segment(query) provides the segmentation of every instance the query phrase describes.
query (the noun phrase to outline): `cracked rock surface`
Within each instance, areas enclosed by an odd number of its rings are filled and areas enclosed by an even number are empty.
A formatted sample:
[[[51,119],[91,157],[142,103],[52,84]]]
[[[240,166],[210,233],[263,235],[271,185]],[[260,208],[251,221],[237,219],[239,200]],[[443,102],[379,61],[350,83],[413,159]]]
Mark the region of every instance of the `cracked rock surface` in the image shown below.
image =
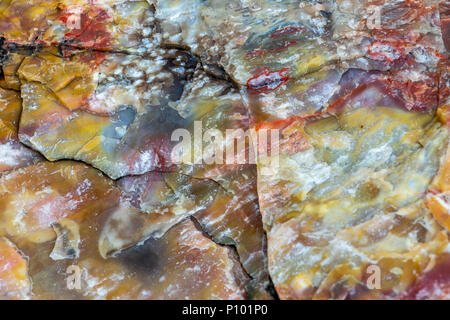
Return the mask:
[[[326,0],[322,1],[290,0],[157,0],[139,1],[117,0],[4,0],[0,2],[0,299],[450,299],[449,243],[450,221],[450,65],[448,61],[450,2],[434,0]],[[197,137],[199,123],[201,132],[215,132],[214,139],[200,136],[202,162],[197,160],[198,140],[179,146],[174,131]],[[235,140],[216,140],[232,129],[248,136],[241,154],[235,154]],[[216,162],[218,154],[230,151],[237,157],[232,163]],[[378,269],[380,286],[369,286],[371,270]],[[276,132],[268,142],[260,137],[266,132]]]

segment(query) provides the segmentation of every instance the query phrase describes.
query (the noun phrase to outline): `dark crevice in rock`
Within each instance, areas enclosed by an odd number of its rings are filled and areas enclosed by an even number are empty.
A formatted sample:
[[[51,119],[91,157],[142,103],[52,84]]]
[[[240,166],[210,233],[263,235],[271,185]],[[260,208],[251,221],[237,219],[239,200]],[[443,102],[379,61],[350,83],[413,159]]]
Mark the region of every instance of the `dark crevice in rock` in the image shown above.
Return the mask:
[[[243,264],[241,258],[237,249],[236,245],[228,243],[226,244],[216,240],[213,235],[207,232],[200,222],[195,216],[196,215],[192,215],[189,217],[196,227],[204,236],[212,241],[218,245],[229,248],[231,249],[239,262],[241,268],[245,273],[249,280],[249,284],[251,282],[257,281],[257,279],[250,275]],[[272,280],[269,274],[269,285],[265,288],[272,298],[277,300],[279,299]],[[247,294],[250,295],[249,292],[249,288],[247,288]]]
[[[224,68],[219,62],[216,64],[210,64],[206,63],[204,59],[199,55],[194,53],[191,48],[187,45],[171,43],[164,43],[163,40],[160,44],[160,47],[166,49],[176,49],[186,51],[191,55],[195,57],[199,62],[203,71],[214,79],[226,81],[230,83],[234,89],[240,89],[240,85],[228,74]],[[161,21],[155,17],[156,32],[161,34],[162,30],[161,25]],[[156,8],[154,4],[151,5],[154,14],[156,12]]]
[[[58,51],[60,52],[61,56],[64,56],[64,49],[81,50],[79,51],[93,52],[108,53],[123,54],[127,55],[142,56],[140,55],[135,53],[131,53],[125,50],[118,50],[104,49],[86,48],[82,46],[79,46],[63,42],[63,43],[59,44],[58,47]]]
[[[6,60],[9,53],[17,53],[22,52],[30,54],[30,55],[37,51],[41,50],[44,46],[40,44],[31,44],[27,45],[19,44],[12,42],[7,42],[5,38],[0,38],[0,63],[4,62]],[[1,58],[4,57],[4,59]]]

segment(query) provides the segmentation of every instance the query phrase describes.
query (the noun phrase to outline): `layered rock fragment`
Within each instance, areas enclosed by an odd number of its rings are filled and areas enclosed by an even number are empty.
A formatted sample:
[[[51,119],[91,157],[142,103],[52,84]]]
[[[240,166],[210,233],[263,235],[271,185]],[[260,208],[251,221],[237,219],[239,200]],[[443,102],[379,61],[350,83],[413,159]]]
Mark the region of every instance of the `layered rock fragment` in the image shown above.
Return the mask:
[[[269,298],[270,276],[280,299],[448,299],[449,165],[449,126],[448,11],[447,1],[225,1],[122,1],[18,1],[10,0],[0,3],[1,66],[0,89],[0,260],[0,299],[224,299]],[[228,129],[239,134],[227,140]],[[236,150],[242,140],[249,142]]]
[[[18,137],[18,127],[21,110],[21,102],[20,95],[18,92],[0,87],[0,173],[32,164],[42,160],[42,157],[37,153],[20,144]]]
[[[0,277],[2,298],[66,299],[242,299],[247,297],[245,287],[248,279],[232,249],[216,244],[203,234],[189,219],[185,219],[157,239],[139,236],[136,229],[126,223],[131,215],[123,216],[121,221],[116,221],[118,208],[123,206],[120,189],[112,181],[97,170],[88,166],[69,161],[61,161],[56,163],[44,162],[5,174],[0,179],[1,235],[13,241],[17,248],[8,240],[2,241],[2,263],[8,266]],[[112,246],[128,240],[128,247],[112,256],[102,256],[105,232]],[[147,214],[134,212],[135,216]],[[30,281],[34,285],[31,292]]]
[[[104,1],[70,0],[40,0],[36,1],[9,0],[1,2],[0,11],[0,37],[11,43],[26,45],[42,44],[46,46],[56,46],[60,44],[73,47],[88,49],[115,51],[124,51],[138,54],[149,53],[158,46],[159,40],[155,31],[155,21],[152,7],[145,1],[108,0]]]
[[[428,195],[434,177],[445,168],[445,156],[449,140],[447,123],[442,116],[441,70],[446,57],[439,25],[438,2],[387,1],[372,9],[383,12],[380,27],[367,24],[369,2],[335,1],[325,5],[330,19],[326,24],[324,42],[334,44],[332,59],[327,63],[320,63],[297,78],[292,72],[292,65],[309,67],[310,59],[289,55],[286,50],[275,53],[286,62],[275,72],[268,68],[249,80],[243,94],[249,107],[257,135],[264,130],[279,131],[279,140],[258,149],[258,192],[264,226],[268,235],[269,271],[281,299],[340,299],[397,298],[434,264],[434,257],[443,256],[449,241],[446,232],[434,218],[442,209],[429,210],[428,202],[437,200]],[[368,281],[374,267],[379,271],[381,288],[369,288]],[[298,102],[291,99],[286,90],[295,82],[301,83],[294,92],[302,95]],[[267,65],[263,63],[252,67],[259,71]],[[286,101],[287,110],[280,107],[279,101]]]

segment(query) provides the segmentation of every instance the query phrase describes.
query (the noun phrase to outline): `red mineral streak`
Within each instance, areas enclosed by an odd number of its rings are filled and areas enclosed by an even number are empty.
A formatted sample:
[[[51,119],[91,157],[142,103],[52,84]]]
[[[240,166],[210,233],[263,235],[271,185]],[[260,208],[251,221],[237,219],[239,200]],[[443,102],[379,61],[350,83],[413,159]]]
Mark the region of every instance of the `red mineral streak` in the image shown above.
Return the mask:
[[[276,90],[278,88],[289,81],[290,77],[289,73],[288,75],[289,68],[287,67],[280,70],[275,71],[271,71],[267,68],[265,68],[265,71],[251,78],[247,82],[247,87],[250,94],[256,94],[265,93]]]
[[[423,38],[422,34],[415,32],[408,32],[391,29],[372,29],[372,35],[375,40],[383,41],[392,42],[400,44],[406,44],[415,45],[419,40]]]
[[[105,10],[97,7],[90,7],[86,9],[80,8],[80,13],[78,14],[74,8],[66,10],[63,13],[59,18],[60,22],[67,24],[70,19],[74,19],[73,15],[79,15],[79,18],[75,17],[75,19],[79,19],[79,28],[74,28],[65,34],[65,38],[77,45],[93,49],[108,49],[111,42],[111,35],[106,28],[106,22],[111,18]]]
[[[78,55],[80,59],[80,61],[84,63],[89,65],[93,69],[97,68],[106,58],[106,55],[102,52],[98,51],[94,51],[88,50],[81,53],[80,52],[78,48],[67,46],[63,46],[62,49],[62,54],[63,58],[68,59],[70,60],[74,55]]]
[[[301,31],[306,31],[307,29],[303,27],[294,27],[290,26],[292,27],[287,27],[279,29],[275,31],[269,35],[269,38],[275,38],[288,34],[293,34],[297,33]]]
[[[436,106],[438,101],[438,95],[437,82],[432,78],[426,81],[400,81],[387,79],[385,83],[385,89],[391,96],[397,98],[407,110],[418,111],[425,111]]]
[[[322,112],[318,112],[311,115],[302,117],[297,116],[293,116],[286,119],[282,119],[270,122],[264,122],[257,124],[255,128],[256,130],[257,131],[265,129],[277,129],[281,130],[287,127],[297,121],[306,123],[312,121],[317,120],[326,115]]]
[[[263,122],[256,125],[254,129],[258,132],[261,130],[278,130],[281,134],[280,139],[277,143],[278,149],[284,154],[294,154],[307,149],[311,147],[310,143],[302,130],[296,130],[300,127],[303,127],[309,123],[319,120],[328,115],[322,112],[318,112],[307,116],[293,116],[289,118],[277,120],[269,122]],[[257,144],[257,149],[258,153],[272,152],[274,143],[270,137],[270,141],[266,141],[267,145],[262,146]]]
[[[442,193],[443,192],[439,190],[434,186],[433,186],[428,189],[428,193],[429,193],[436,196]],[[426,191],[424,194],[426,195]]]
[[[269,52],[279,52],[291,46],[298,44],[298,42],[296,41],[288,41],[283,44],[283,45],[279,47],[274,49],[270,49]]]

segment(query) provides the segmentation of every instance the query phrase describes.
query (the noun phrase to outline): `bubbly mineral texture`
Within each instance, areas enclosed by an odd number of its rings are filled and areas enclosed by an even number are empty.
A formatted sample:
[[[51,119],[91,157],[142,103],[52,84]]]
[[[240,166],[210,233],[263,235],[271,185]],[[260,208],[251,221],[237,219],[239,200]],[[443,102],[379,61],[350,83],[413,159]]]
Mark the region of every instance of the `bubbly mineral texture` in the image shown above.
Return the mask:
[[[19,135],[22,142],[41,152],[48,160],[69,159],[80,160],[93,165],[115,179],[129,174],[141,174],[151,170],[170,167],[171,134],[174,130],[183,126],[185,121],[168,103],[178,100],[183,90],[183,86],[195,66],[195,61],[185,52],[160,49],[157,57],[142,58],[138,56],[116,53],[84,52],[74,51],[69,59],[62,57],[56,48],[48,48],[34,55],[25,58],[17,72],[22,82],[21,91],[23,106]]]
[[[450,299],[449,247],[450,217],[450,124],[449,1],[432,0],[327,0],[321,1],[223,0],[5,0],[0,2],[0,299],[306,299]]]

